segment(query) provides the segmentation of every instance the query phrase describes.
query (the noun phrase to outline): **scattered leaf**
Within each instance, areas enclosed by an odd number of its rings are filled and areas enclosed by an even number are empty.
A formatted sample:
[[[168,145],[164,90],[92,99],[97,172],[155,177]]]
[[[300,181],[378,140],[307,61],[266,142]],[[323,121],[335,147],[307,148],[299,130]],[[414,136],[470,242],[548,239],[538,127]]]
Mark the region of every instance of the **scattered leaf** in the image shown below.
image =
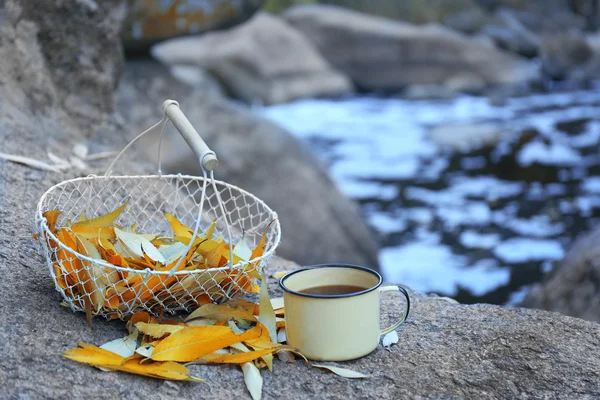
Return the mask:
[[[253,400],[260,400],[262,395],[262,388],[263,380],[260,373],[259,369],[250,362],[246,362],[241,366],[244,376],[244,380],[247,388]]]
[[[134,332],[122,339],[117,339],[104,344],[100,346],[100,348],[111,352],[117,354],[122,357],[126,358],[132,356],[136,352],[137,344],[138,332]]]
[[[144,253],[153,260],[165,264],[165,258],[151,242],[141,235],[123,231],[117,228],[114,228],[115,233],[123,245],[127,247],[129,251],[140,257],[144,257]]]
[[[200,318],[204,318],[213,319],[217,321],[228,321],[232,319],[239,320],[257,321],[256,317],[244,310],[237,310],[223,305],[207,304],[202,306],[193,312],[186,318],[186,322],[189,321]]]
[[[127,206],[128,203],[126,203],[112,211],[104,215],[89,219],[86,219],[76,223],[72,226],[82,226],[84,225],[101,228],[107,228],[111,227]]]
[[[240,335],[233,333],[229,327],[211,326],[201,326],[199,327],[187,327],[172,334],[158,344],[153,352],[152,357],[153,360],[161,361],[165,360],[186,362],[194,360],[220,349],[227,347],[234,343],[252,339],[259,337],[261,333],[258,327],[253,328]]]
[[[276,317],[270,300],[268,294],[267,279],[263,272],[260,290],[259,307],[259,319],[262,324],[268,329],[270,338],[272,342],[277,342]]]
[[[142,333],[150,336],[154,338],[160,338],[168,334],[174,333],[184,328],[186,326],[178,325],[168,325],[164,324],[152,323],[139,322],[134,325]]]
[[[399,340],[397,332],[394,330],[385,335],[382,340],[382,343],[385,348],[388,348],[394,344],[398,343]]]
[[[279,271],[271,275],[272,277],[276,279],[280,279],[285,275],[291,271]]]

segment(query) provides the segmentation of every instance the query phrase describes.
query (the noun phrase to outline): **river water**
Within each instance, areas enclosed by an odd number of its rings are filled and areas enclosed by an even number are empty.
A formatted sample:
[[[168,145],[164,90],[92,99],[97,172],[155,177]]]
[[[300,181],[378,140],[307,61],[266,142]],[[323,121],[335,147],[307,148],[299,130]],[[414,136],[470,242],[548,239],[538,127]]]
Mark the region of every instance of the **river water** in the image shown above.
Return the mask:
[[[366,219],[378,237],[382,246],[379,257],[385,279],[403,283],[417,290],[453,297],[464,303],[516,304],[522,298],[531,284],[540,280],[564,254],[577,235],[597,225],[600,215],[600,89],[538,94],[492,102],[486,97],[465,96],[447,100],[412,100],[364,96],[335,100],[306,100],[264,108],[257,112],[285,127],[312,147],[342,191],[359,202]]]

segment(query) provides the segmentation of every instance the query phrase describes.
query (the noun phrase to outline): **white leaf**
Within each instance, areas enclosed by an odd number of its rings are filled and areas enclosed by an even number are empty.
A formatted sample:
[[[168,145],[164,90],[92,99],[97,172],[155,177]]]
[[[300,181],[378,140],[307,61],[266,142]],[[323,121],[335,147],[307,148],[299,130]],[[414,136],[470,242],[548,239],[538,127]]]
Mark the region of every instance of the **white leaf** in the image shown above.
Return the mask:
[[[237,256],[241,259],[245,261],[249,260],[252,254],[252,250],[250,248],[248,244],[243,237],[235,244],[235,247],[233,253],[233,254]]]
[[[149,241],[156,239],[157,235],[155,234],[141,234],[141,233],[137,235],[139,235],[143,237]]]
[[[123,231],[117,228],[114,228],[115,233],[118,238],[123,244],[126,247],[133,253],[140,257],[143,257],[143,252],[152,260],[165,264],[165,259],[163,256],[153,244],[144,237],[140,235]]]
[[[218,320],[212,319],[197,319],[185,323],[189,326],[209,326],[214,325],[217,321]]]
[[[249,352],[250,350],[249,348],[240,342],[230,345],[230,347],[240,352]]]
[[[104,159],[113,157],[117,155],[119,153],[116,151],[106,151],[108,152],[103,152],[91,154],[86,157],[85,158],[86,161],[91,161]]]
[[[279,309],[284,307],[284,298],[282,297],[278,297],[280,298],[274,298],[270,300],[273,309]]]
[[[136,353],[141,355],[146,358],[150,358],[154,349],[154,346],[149,345],[147,346],[142,346],[136,349]]]
[[[2,159],[27,166],[33,168],[41,170],[56,172],[61,172],[60,168],[56,166],[47,164],[47,163],[34,159],[27,157],[15,155],[0,153],[0,159]]]
[[[315,364],[310,364],[315,367],[328,370],[340,376],[347,378],[355,379],[360,378],[367,378],[370,376],[345,368],[331,366]]]
[[[121,339],[117,339],[104,344],[100,348],[107,350],[126,358],[132,356],[136,351],[138,333],[136,329],[133,333],[126,337]]]
[[[184,254],[186,253],[187,246],[180,242],[170,245],[163,245],[159,246],[158,251],[162,254],[165,259],[165,264],[170,264],[180,258]]]
[[[80,170],[84,170],[88,168],[87,164],[82,160],[80,158],[74,157],[73,156],[69,158],[69,162],[71,166]]]
[[[382,340],[382,343],[384,347],[389,347],[393,344],[397,344],[399,340],[397,332],[394,330],[384,336]]]
[[[73,147],[72,151],[75,156],[82,160],[86,158],[88,154],[88,147],[86,144],[82,143],[78,143]]]
[[[260,290],[259,301],[259,319],[261,323],[265,325],[269,332],[271,341],[273,342],[277,342],[276,319],[274,311],[269,298],[268,291],[268,284],[267,277],[263,271]]]
[[[262,396],[262,388],[263,380],[257,367],[251,362],[246,362],[241,367],[244,374],[244,380],[253,400],[260,400]]]
[[[65,169],[70,168],[70,163],[64,159],[56,155],[49,151],[47,151],[48,158],[59,168],[61,169]]]
[[[83,246],[85,250],[88,257],[95,259],[102,260],[102,258],[96,247],[88,240],[85,238],[78,235],[76,235],[78,240]]]
[[[287,341],[287,337],[285,328],[283,328],[279,330],[277,334],[277,341],[278,343],[282,343]]]
[[[120,242],[116,242],[114,245],[115,250],[117,253],[136,260],[140,260],[144,257],[138,256],[132,252],[128,250],[129,249]]]
[[[228,325],[233,332],[238,335],[244,333],[244,331],[238,327],[234,321],[233,320],[229,320],[231,321],[228,321]]]

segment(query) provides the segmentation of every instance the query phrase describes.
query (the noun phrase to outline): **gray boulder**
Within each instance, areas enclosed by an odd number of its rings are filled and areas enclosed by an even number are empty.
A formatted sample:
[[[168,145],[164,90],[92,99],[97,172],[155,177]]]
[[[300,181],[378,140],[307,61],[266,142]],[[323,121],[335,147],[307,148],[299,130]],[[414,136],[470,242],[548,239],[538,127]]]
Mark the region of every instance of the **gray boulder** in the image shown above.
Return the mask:
[[[540,39],[537,34],[528,29],[515,15],[511,10],[505,9],[500,9],[495,14],[491,21],[481,29],[480,34],[488,37],[494,41],[497,46],[508,51],[527,57],[535,57],[538,55],[540,46]]]
[[[409,290],[412,300],[412,312],[407,323],[398,329],[399,342],[388,350],[381,346],[369,355],[354,361],[328,364],[352,369],[373,375],[366,379],[344,379],[301,362],[285,363],[275,360],[273,372],[263,371],[263,399],[395,399],[490,399],[563,398],[594,399],[600,396],[599,376],[600,366],[600,325],[543,311],[485,305],[461,305],[436,297],[428,297]],[[108,373],[59,357],[62,351],[76,346],[79,341],[99,345],[125,335],[124,322],[95,321],[95,330],[89,328],[82,313],[73,314],[62,306],[42,268],[31,270],[26,281],[37,289],[31,292],[14,290],[0,292],[2,304],[20,303],[13,313],[2,313],[9,328],[0,333],[5,350],[0,361],[0,383],[7,398],[69,398],[222,399],[235,398],[250,399],[240,369],[235,366],[189,366],[191,373],[206,380],[207,384],[161,381],[123,373]],[[390,324],[399,317],[404,306],[396,295],[383,295],[382,306],[382,325]],[[298,268],[292,263],[275,256],[268,267],[269,272]],[[275,279],[269,279],[270,296],[282,296]],[[8,276],[19,276],[19,269],[7,270]]]
[[[237,185],[261,198],[279,214],[283,238],[277,253],[303,264],[314,264],[324,262],[351,262],[377,268],[377,248],[354,203],[342,195],[313,154],[297,139],[283,129],[253,113],[245,107],[235,105],[221,97],[207,95],[205,91],[178,83],[160,64],[154,62],[128,63],[118,92],[118,103],[131,133],[130,137],[146,129],[162,117],[161,103],[164,99],[171,98],[178,100],[183,111],[220,159],[220,166],[215,172],[216,178]],[[163,147],[163,170],[178,173],[202,175],[197,160],[187,145],[175,131],[165,136]],[[147,150],[147,160],[156,160],[156,136],[138,146]]]
[[[597,244],[600,239],[600,228],[579,238],[573,245],[563,260],[557,264],[545,281],[536,285],[531,289],[522,303],[522,306],[560,312],[560,313],[592,321],[600,322],[600,249]]]
[[[307,5],[293,7],[284,13],[284,18],[301,31],[312,41],[331,64],[348,75],[360,87],[369,90],[397,90],[416,84],[422,85],[431,84],[439,85],[454,91],[480,91],[488,86],[522,84],[537,78],[537,70],[531,63],[441,26],[434,24],[419,26],[366,15],[335,6]]]
[[[209,33],[201,36],[172,39],[156,45],[152,49],[153,56],[161,62],[171,66],[178,65],[190,65],[207,70],[215,75],[232,95],[249,103],[275,104],[285,102],[299,98],[333,96],[339,96],[352,92],[352,85],[344,75],[333,69],[308,40],[299,32],[284,21],[268,13],[263,12],[256,15],[246,23],[229,30]]]
[[[580,34],[569,33],[565,34],[559,33],[543,37],[540,57],[544,73],[554,79],[576,80],[589,79],[591,78],[589,69],[590,63],[593,63],[595,54],[593,48],[584,35]]]

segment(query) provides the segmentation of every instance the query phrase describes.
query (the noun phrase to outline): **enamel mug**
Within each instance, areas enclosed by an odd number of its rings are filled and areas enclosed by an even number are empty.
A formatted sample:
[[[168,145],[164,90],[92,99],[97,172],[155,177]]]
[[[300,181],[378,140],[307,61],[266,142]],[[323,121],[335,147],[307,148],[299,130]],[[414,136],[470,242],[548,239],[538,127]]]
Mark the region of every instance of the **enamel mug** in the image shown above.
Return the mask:
[[[396,286],[381,286],[382,278],[380,274],[365,267],[343,264],[322,264],[298,269],[283,276],[279,282],[284,294],[285,320],[288,345],[296,348],[309,359],[327,361],[341,361],[355,359],[366,355],[376,349],[382,336],[394,330],[407,319],[410,308],[410,301],[408,293],[404,288]],[[380,293],[388,291],[398,291],[406,297],[406,307],[403,316],[394,325],[382,330],[380,326]],[[316,287],[336,285],[360,286],[363,290],[347,294],[327,295],[303,293],[300,291]]]

